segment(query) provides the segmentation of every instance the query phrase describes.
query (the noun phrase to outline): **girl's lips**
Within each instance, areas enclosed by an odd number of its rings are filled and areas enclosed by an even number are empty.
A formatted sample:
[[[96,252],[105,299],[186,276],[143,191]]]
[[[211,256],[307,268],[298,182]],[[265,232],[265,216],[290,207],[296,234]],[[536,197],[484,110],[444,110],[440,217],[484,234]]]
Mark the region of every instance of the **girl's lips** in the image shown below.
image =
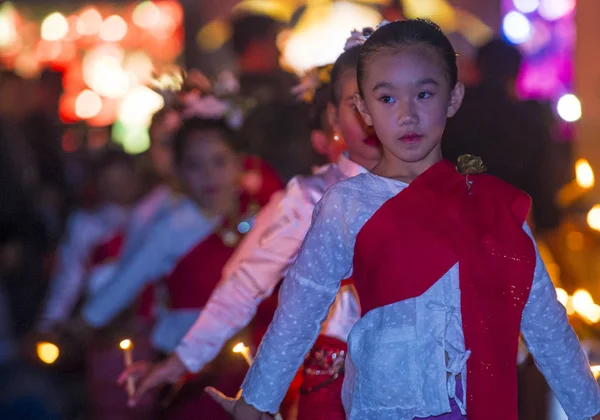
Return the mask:
[[[411,143],[419,141],[422,137],[423,136],[413,133],[408,133],[400,138],[400,142],[401,141],[408,143]]]
[[[380,142],[378,138],[374,135],[373,135],[363,139],[363,141],[364,143],[370,146],[375,147],[379,147],[381,143]]]

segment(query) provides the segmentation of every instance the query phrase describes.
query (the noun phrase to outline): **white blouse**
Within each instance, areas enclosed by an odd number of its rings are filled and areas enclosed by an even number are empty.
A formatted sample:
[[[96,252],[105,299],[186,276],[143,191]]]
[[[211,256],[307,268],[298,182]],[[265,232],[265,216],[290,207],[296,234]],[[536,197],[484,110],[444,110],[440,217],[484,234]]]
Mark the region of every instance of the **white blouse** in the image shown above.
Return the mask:
[[[270,295],[295,259],[310,225],[314,207],[329,187],[335,183],[366,171],[364,168],[342,155],[336,164],[325,165],[312,176],[295,178],[290,181],[285,192],[278,192],[257,216],[253,226],[223,270],[223,277],[201,314],[175,351],[190,372],[198,372],[207,363],[216,357],[225,343],[252,320],[260,303]],[[320,333],[346,341],[351,328],[360,317],[360,310],[353,286],[346,286],[338,294]]]
[[[455,396],[456,376],[461,373],[466,391],[466,362],[471,352],[465,348],[460,307],[460,291],[457,264],[421,296],[374,309],[361,318],[350,332],[348,353],[342,397],[348,420],[411,420],[416,417],[435,416],[450,412],[449,398],[456,400],[463,413],[469,408]],[[356,236],[368,219],[388,200],[405,188],[407,184],[367,173],[340,183],[331,188],[316,207],[312,224],[295,264],[291,267],[280,291],[280,302],[274,320],[260,345],[258,354],[242,386],[244,399],[261,411],[276,412],[293,377],[316,338],[343,279],[351,276],[353,252]],[[568,321],[564,307],[557,301],[555,291],[538,252],[532,289],[523,313],[521,331],[539,367],[572,420],[586,419],[600,412],[600,390],[590,371],[588,362]]]
[[[150,234],[155,223],[171,211],[180,201],[174,191],[169,187],[165,185],[159,185],[144,197],[135,207],[132,212],[128,225],[122,250],[118,259],[101,264],[93,269],[89,274],[87,282],[88,284],[88,295],[92,295],[99,291],[116,273],[119,266],[119,260],[127,258],[139,248],[142,246],[145,240]]]
[[[95,211],[78,210],[69,217],[65,234],[57,253],[57,269],[51,281],[49,295],[42,313],[39,329],[43,331],[63,322],[70,316],[78,301],[85,292],[87,279],[89,272],[88,265],[91,254],[97,246],[108,240],[127,225],[130,215],[130,210],[111,204],[107,204]]]

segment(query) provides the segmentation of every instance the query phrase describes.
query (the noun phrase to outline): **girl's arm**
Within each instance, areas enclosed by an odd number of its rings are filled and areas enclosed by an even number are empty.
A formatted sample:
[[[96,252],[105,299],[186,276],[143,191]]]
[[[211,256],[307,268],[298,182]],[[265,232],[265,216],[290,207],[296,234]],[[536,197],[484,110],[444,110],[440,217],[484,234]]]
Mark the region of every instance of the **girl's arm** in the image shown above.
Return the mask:
[[[259,410],[265,412],[276,413],[296,372],[319,334],[322,323],[325,319],[339,289],[341,280],[348,275],[351,269],[352,252],[354,240],[343,215],[344,204],[343,195],[340,190],[334,188],[327,193],[317,205],[313,217],[313,222],[296,261],[285,278],[279,296],[279,304],[273,320],[259,348],[258,354],[242,386],[244,400]]]
[[[587,419],[600,413],[600,389],[590,369],[588,361],[579,343],[577,336],[568,321],[566,311],[562,304],[557,300],[554,286],[551,281],[539,253],[536,248],[536,265],[533,284],[528,301],[523,312],[521,329],[529,350],[533,356],[538,367],[546,379],[570,419],[577,420]],[[526,225],[525,230],[531,236],[529,229]]]

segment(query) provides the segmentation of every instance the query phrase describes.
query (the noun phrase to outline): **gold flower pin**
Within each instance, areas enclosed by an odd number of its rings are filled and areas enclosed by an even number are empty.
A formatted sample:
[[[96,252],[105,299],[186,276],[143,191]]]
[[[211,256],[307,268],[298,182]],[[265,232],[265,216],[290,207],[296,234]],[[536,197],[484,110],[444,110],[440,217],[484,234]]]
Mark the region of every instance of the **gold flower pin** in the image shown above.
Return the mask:
[[[487,169],[483,162],[481,158],[470,154],[466,154],[458,157],[456,169],[457,169],[458,173],[465,176],[467,188],[470,195],[471,191],[472,181],[470,181],[468,177],[470,175],[484,173]]]

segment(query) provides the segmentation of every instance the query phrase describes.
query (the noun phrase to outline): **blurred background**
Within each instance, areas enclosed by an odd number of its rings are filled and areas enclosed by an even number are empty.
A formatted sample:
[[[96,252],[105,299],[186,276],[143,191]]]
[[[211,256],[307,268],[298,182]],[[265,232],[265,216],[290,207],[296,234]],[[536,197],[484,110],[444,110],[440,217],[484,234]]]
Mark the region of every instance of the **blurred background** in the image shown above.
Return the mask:
[[[600,33],[600,2],[593,0],[210,0],[118,1],[0,1],[0,414],[1,419],[88,419],[81,366],[75,363],[58,364],[58,350],[29,340],[40,315],[56,265],[56,248],[65,234],[66,221],[75,208],[92,208],[100,199],[94,180],[96,159],[108,150],[122,150],[133,158],[144,190],[152,184],[149,128],[154,114],[167,105],[168,97],[164,92],[182,86],[184,69],[197,69],[212,79],[226,69],[238,76],[242,92],[260,104],[284,102],[295,79],[313,67],[332,63],[340,53],[351,29],[374,25],[382,20],[420,17],[436,21],[449,36],[458,52],[459,76],[469,89],[464,108],[448,128],[445,154],[452,158],[468,149],[478,151],[488,166],[526,190],[534,199],[533,225],[541,252],[575,329],[591,350],[600,332],[600,201],[600,190],[596,187],[594,173],[600,166],[600,57],[596,48]],[[284,181],[314,164],[310,159],[297,163],[310,146],[308,139],[292,140],[282,129],[277,141],[262,144],[255,152],[274,167]],[[542,391],[534,396],[522,396],[524,419],[562,418],[550,413],[551,399]],[[268,35],[259,23],[236,26],[237,18],[249,15],[269,16],[277,24]],[[525,373],[526,380],[544,386],[535,373]],[[517,102],[526,105],[517,112],[510,104]]]

